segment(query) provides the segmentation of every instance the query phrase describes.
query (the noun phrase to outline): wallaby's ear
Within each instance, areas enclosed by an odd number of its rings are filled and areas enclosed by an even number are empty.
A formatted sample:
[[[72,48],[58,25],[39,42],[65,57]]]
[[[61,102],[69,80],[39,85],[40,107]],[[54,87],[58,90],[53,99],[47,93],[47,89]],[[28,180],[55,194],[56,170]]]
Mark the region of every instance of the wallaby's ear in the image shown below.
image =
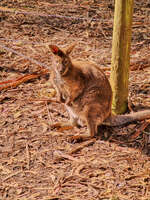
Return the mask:
[[[61,49],[60,50],[58,46],[54,45],[49,45],[49,47],[54,55],[59,55],[57,56],[63,57],[64,55],[63,51]]]
[[[74,43],[70,45],[70,46],[63,49],[66,54],[69,55],[72,51],[76,45],[77,43],[75,41]]]

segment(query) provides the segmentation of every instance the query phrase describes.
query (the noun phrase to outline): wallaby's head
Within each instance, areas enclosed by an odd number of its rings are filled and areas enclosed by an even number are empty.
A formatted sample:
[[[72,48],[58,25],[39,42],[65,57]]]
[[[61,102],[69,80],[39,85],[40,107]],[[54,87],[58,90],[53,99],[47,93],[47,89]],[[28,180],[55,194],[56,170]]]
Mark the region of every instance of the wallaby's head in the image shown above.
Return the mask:
[[[71,45],[66,47],[67,48],[61,48],[61,50],[58,46],[54,45],[49,45],[49,47],[54,55],[57,56],[58,59],[59,57],[59,61],[60,65],[58,66],[58,70],[62,76],[65,75],[66,75],[66,74],[71,66],[72,66],[71,60],[69,56],[76,44],[77,43],[75,43]]]

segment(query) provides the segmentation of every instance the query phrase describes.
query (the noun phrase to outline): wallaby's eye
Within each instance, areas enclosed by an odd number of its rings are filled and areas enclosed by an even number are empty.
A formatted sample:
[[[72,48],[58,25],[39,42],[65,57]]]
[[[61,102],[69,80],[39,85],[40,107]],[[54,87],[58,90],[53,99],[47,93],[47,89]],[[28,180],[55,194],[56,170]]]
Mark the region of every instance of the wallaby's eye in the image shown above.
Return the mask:
[[[60,49],[57,53],[58,56],[63,57],[64,55],[64,54]]]

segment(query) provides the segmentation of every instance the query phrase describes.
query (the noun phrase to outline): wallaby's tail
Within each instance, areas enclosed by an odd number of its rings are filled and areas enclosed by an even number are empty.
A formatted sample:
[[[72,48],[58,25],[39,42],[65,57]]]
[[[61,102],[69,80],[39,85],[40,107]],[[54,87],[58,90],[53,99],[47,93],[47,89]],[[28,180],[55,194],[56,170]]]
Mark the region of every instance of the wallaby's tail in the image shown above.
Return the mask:
[[[143,120],[146,119],[150,119],[150,110],[143,110],[145,111],[141,111],[133,113],[123,115],[111,116],[104,121],[103,124],[109,126],[117,126],[126,124],[130,122]]]

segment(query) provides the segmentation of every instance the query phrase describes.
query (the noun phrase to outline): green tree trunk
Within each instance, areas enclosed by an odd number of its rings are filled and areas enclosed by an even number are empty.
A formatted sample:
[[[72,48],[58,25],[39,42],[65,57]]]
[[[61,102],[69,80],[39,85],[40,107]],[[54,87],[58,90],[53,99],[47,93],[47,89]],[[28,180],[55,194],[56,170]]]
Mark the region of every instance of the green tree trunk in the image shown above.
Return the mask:
[[[110,81],[111,83],[113,94],[112,108],[112,112],[115,114],[120,114],[125,112],[127,108],[128,98],[128,83],[129,73],[130,55],[131,33],[132,20],[133,8],[133,0],[115,0],[115,7],[114,22],[113,33],[112,50],[111,71]]]

